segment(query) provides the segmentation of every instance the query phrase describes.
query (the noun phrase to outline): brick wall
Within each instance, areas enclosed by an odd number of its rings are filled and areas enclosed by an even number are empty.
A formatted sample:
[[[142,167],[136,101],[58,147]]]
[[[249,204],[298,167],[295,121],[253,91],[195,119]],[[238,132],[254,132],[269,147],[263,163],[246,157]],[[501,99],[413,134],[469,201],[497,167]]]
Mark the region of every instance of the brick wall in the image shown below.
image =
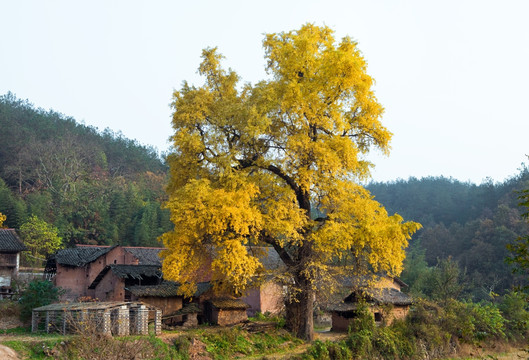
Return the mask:
[[[63,266],[59,264],[57,266],[57,271],[53,281],[55,285],[64,289],[65,289],[65,293],[61,296],[61,300],[75,300],[79,297],[87,295],[87,288],[89,284],[87,286],[87,269],[84,267],[77,267]]]
[[[124,280],[117,277],[112,271],[108,271],[98,285],[95,290],[95,297],[102,301],[123,301],[125,294],[125,287]]]

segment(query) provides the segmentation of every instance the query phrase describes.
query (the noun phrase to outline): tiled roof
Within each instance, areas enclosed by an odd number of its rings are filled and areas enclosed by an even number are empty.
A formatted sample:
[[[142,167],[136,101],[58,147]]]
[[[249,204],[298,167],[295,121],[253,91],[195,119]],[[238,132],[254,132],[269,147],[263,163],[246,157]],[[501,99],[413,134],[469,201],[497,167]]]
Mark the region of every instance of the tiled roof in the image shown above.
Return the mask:
[[[112,246],[80,246],[59,250],[55,255],[56,263],[64,265],[80,267],[92,262],[101,256],[104,255],[116,247],[116,245]],[[139,265],[152,265],[161,266],[161,261],[157,254],[163,249],[159,248],[124,247],[125,250],[130,253],[139,260]]]
[[[400,306],[407,306],[412,304],[412,299],[406,294],[394,288],[385,288],[381,289],[369,289],[364,291],[363,295],[354,292],[343,301],[331,305],[327,308],[332,311],[345,311],[356,310],[358,304],[358,300],[361,298],[365,299],[369,303],[379,305],[390,304]]]
[[[347,288],[359,288],[372,287],[376,284],[384,280],[388,280],[392,281],[397,284],[401,287],[407,287],[409,286],[397,277],[390,277],[390,276],[378,273],[378,274],[353,275],[343,275],[338,277],[338,282],[343,286]]]
[[[143,279],[145,277],[152,277],[156,276],[160,278],[162,277],[162,273],[160,267],[156,265],[132,265],[114,264],[108,266],[115,275],[121,278]]]
[[[199,306],[195,303],[190,303],[185,305],[184,304],[183,308],[175,312],[174,315],[183,315],[195,313],[202,313],[202,311]]]
[[[284,266],[284,265],[278,254],[273,247],[257,246],[248,246],[248,253],[254,256],[256,256],[263,265],[266,270],[275,270],[279,269]]]
[[[109,302],[96,302],[56,303],[32,309],[35,311],[68,311],[91,310],[103,310],[115,308],[120,307],[125,305],[131,308],[136,308],[144,306],[148,309],[157,309],[154,306],[147,304],[139,302],[132,302],[114,301]]]
[[[155,277],[162,278],[162,273],[160,267],[155,265],[134,265],[112,264],[113,265],[108,265],[102,270],[88,287],[90,289],[95,289],[97,286],[108,272],[111,271],[119,278],[126,278],[133,279],[142,280],[149,277]]]
[[[250,307],[250,305],[239,299],[223,298],[214,298],[216,299],[211,299],[209,302],[215,307],[219,309],[228,310],[244,310]]]
[[[376,290],[370,293],[373,298],[376,301],[380,304],[388,304],[399,305],[403,306],[412,304],[412,300],[410,296],[396,289],[392,288],[386,288],[381,290]]]
[[[84,247],[79,247],[63,249],[58,251],[55,255],[56,262],[57,264],[80,267],[85,265],[94,261],[101,256],[107,253],[116,246],[92,246],[86,247],[82,246]]]
[[[139,260],[139,265],[156,265],[161,266],[161,260],[158,255],[163,248],[157,248],[135,247],[124,247],[125,250],[130,253]]]
[[[148,285],[132,286],[127,289],[133,294],[137,296],[146,297],[170,297],[179,296],[178,291],[180,287],[180,284],[170,281],[165,281],[158,285]],[[197,283],[197,290],[193,296],[194,297],[198,297],[211,288],[211,284],[208,282]]]
[[[0,229],[0,252],[18,252],[23,251],[28,249],[26,247],[19,238],[14,229]]]

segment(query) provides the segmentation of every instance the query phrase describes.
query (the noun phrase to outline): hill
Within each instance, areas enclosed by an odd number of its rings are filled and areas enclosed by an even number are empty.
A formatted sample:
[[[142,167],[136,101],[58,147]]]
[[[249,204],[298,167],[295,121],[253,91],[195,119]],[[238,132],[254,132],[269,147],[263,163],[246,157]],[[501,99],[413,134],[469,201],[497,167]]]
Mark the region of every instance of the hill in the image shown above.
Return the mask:
[[[435,268],[442,260],[447,259],[459,265],[460,281],[465,289],[461,296],[473,297],[475,300],[486,299],[493,293],[502,293],[513,286],[524,285],[528,282],[521,277],[512,274],[511,267],[504,262],[509,255],[506,245],[518,237],[529,233],[528,223],[522,219],[518,196],[520,190],[529,188],[529,169],[523,167],[518,175],[502,183],[485,182],[480,185],[460,182],[456,180],[442,177],[431,177],[420,179],[413,178],[386,183],[371,183],[368,188],[378,201],[382,203],[390,213],[398,212],[407,220],[419,221],[425,227],[415,235],[409,247],[403,277],[413,286],[420,276],[420,272],[426,273],[429,268]]]
[[[165,196],[164,187],[167,169],[163,160],[152,147],[144,146],[108,129],[101,132],[94,128],[77,123],[74,119],[56,112],[43,110],[9,93],[0,97],[0,128],[2,132],[0,139],[0,211],[8,216],[5,225],[18,229],[32,214],[56,226],[65,243],[104,244],[155,245],[157,236],[171,228],[168,213],[159,207]]]

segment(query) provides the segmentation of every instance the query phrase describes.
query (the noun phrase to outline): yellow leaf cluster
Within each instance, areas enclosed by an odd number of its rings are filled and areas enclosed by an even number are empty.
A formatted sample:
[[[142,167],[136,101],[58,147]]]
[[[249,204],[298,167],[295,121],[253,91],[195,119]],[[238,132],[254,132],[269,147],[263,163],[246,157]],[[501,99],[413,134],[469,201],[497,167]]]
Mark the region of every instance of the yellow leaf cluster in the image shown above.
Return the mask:
[[[0,228],[3,228],[3,222],[5,222],[7,218],[6,216],[1,213],[0,214]]]

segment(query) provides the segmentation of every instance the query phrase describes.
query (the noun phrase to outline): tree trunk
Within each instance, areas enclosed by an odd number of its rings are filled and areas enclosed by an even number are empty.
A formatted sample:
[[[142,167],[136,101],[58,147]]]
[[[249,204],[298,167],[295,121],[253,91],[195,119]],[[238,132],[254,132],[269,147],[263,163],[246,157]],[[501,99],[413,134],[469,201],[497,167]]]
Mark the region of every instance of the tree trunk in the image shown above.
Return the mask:
[[[314,301],[314,290],[308,286],[303,286],[301,291],[288,302],[286,306],[286,323],[287,329],[293,333],[296,336],[307,341],[313,341],[314,337],[313,323]]]

